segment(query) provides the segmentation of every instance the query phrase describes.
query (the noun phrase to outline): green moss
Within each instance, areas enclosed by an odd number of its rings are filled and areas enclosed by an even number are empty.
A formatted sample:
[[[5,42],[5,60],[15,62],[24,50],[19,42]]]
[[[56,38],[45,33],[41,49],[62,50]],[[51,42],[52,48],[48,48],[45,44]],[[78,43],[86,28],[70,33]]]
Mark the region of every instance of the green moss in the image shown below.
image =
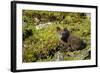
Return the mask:
[[[90,55],[88,50],[90,47],[90,41],[91,35],[90,37],[91,32],[90,25],[91,27],[90,18],[86,16],[85,15],[84,17],[82,13],[63,12],[56,12],[40,11],[24,10],[23,9],[23,14],[22,19],[24,23],[23,22],[23,27],[22,25],[24,35],[23,36],[23,52],[24,50],[23,57],[23,62],[33,62],[50,61],[55,61],[55,55],[58,50],[57,49],[58,45],[59,47],[59,49],[63,49],[64,47],[60,44],[59,39],[56,32],[56,27],[58,26],[62,28],[68,28],[72,34],[77,36],[86,41],[87,45],[85,49],[86,50],[77,50],[72,52],[68,51],[70,52],[65,52],[67,51],[60,52],[64,54],[64,60],[68,61],[69,60],[79,60],[90,59],[91,56]],[[37,27],[38,25],[43,23],[44,24],[49,23],[47,22],[51,22],[51,23],[40,29],[36,29],[36,25]],[[35,17],[39,19],[40,22],[36,22],[34,19]],[[30,31],[30,33],[25,32],[27,31]],[[30,34],[31,32],[31,36]]]

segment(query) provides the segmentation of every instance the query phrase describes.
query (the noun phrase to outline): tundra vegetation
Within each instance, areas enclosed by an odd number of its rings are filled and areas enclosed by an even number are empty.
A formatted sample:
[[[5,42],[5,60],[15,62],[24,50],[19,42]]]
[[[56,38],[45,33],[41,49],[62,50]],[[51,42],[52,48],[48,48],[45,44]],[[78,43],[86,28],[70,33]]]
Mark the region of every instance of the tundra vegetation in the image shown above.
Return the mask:
[[[70,12],[65,12],[47,11],[29,10],[23,10],[22,13],[22,30],[23,40],[22,38],[23,43],[22,54],[22,58],[23,62],[27,63],[32,62],[39,62],[54,61],[58,61],[81,60],[87,60],[91,59],[91,51],[90,47],[91,41],[91,22],[90,20],[91,18],[89,13]],[[66,50],[67,48],[62,44],[60,40],[61,40],[58,36],[56,29],[58,27],[59,27],[63,29],[66,28],[70,31],[70,33],[78,37],[86,42],[86,47],[83,49],[77,49],[73,51],[67,50]]]

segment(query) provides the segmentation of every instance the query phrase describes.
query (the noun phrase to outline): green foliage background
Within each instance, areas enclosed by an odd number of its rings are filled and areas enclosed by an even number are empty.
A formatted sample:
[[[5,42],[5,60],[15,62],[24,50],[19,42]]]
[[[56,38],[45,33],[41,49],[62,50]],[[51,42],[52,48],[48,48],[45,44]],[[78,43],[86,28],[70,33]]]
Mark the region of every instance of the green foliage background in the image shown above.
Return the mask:
[[[55,48],[58,47],[60,45],[60,49],[63,48],[62,43],[61,45],[58,37],[56,31],[56,27],[58,26],[62,28],[68,28],[72,34],[77,36],[84,40],[85,40],[87,45],[85,49],[73,51],[74,52],[68,51],[64,51],[63,49],[63,52],[60,50],[64,57],[64,60],[68,61],[69,60],[87,60],[91,58],[90,51],[90,41],[91,35],[90,37],[91,32],[89,31],[91,31],[90,26],[91,28],[90,16],[85,13],[68,12],[58,12],[46,11],[30,10],[23,10],[22,13],[22,19],[23,23],[22,27],[23,35],[23,62],[31,62],[52,61],[56,61],[56,59],[55,54],[59,51]],[[35,28],[40,25],[41,23],[41,28],[39,29]],[[45,25],[42,28],[42,26],[44,23]],[[48,24],[49,23],[51,24]]]

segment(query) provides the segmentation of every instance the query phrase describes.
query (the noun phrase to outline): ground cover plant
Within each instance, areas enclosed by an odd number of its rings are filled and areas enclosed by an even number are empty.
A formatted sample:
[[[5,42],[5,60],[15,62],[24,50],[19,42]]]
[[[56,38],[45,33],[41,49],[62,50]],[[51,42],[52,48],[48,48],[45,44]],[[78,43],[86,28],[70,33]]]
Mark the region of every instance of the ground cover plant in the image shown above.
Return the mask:
[[[89,13],[71,12],[63,12],[51,11],[47,11],[29,10],[23,10],[22,13],[22,29],[23,43],[22,56],[23,62],[27,63],[28,62],[40,62],[55,61],[59,61],[82,60],[87,60],[91,59],[91,26],[91,20],[90,22],[91,17]],[[65,47],[58,35],[57,31],[57,27],[61,28],[62,29],[68,29],[70,34],[74,35],[78,37],[83,40],[86,44],[86,46],[82,49],[79,48],[74,50],[70,50],[72,49],[71,47],[69,51],[68,48],[70,47]]]

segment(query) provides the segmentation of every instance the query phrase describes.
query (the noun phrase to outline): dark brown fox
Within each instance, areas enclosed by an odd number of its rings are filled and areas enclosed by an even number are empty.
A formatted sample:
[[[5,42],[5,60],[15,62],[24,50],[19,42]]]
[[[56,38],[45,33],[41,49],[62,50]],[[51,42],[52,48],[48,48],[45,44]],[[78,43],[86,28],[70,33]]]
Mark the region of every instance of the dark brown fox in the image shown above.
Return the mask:
[[[83,49],[86,47],[86,42],[85,42],[81,39],[78,37],[71,34],[67,28],[62,29],[59,27],[57,27],[56,30],[60,39],[60,42],[65,46],[63,47],[67,50],[73,51]]]

